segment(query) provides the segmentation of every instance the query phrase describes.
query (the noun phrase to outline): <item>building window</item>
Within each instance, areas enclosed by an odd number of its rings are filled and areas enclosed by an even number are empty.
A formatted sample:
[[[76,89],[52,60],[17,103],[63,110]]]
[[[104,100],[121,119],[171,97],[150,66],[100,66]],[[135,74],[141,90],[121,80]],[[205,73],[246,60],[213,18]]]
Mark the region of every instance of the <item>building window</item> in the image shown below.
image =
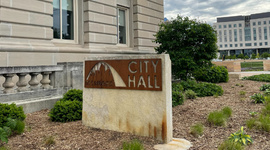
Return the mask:
[[[220,48],[222,48],[222,45],[220,45]]]
[[[257,43],[254,43],[254,46],[257,46]]]
[[[225,44],[225,47],[227,47],[227,44]]]
[[[240,47],[243,47],[243,45],[244,44],[240,43]]]
[[[235,25],[234,23],[234,27],[237,27],[236,23]]]
[[[245,31],[245,41],[251,41],[251,34],[250,27],[246,27],[244,31]]]
[[[224,25],[224,28],[226,28],[226,25]]]
[[[227,42],[227,30],[224,30],[224,42]]]
[[[73,0],[53,0],[53,35],[55,39],[72,40],[74,40],[74,18],[74,5]]]
[[[128,38],[127,33],[128,33],[127,26],[128,21],[127,20],[128,15],[127,14],[127,9],[126,9],[119,7],[118,10],[118,23],[117,28],[118,26],[118,33],[117,31],[118,35],[117,34],[118,38],[118,43],[121,44],[128,44],[127,41],[128,41],[127,38]]]
[[[239,29],[239,40],[242,41],[242,29]]]
[[[262,46],[262,42],[260,42],[259,45]]]
[[[222,27],[220,24],[219,26],[220,30]]]
[[[239,27],[242,27],[242,24],[240,22]]]
[[[234,41],[237,42],[237,29],[234,29]]]
[[[256,26],[256,22],[253,22],[253,26]]]
[[[261,21],[260,22],[259,20],[258,25],[261,25]]]
[[[264,39],[267,40],[267,27],[264,27]]]
[[[262,40],[262,34],[261,27],[258,28],[259,32],[259,40]]]
[[[268,45],[268,42],[265,42],[265,45]]]
[[[219,31],[219,42],[222,42],[222,31]]]
[[[245,43],[245,46],[251,46],[251,43]]]
[[[232,30],[229,30],[229,41],[232,42]]]
[[[264,21],[264,24],[266,24],[266,21]]]
[[[231,28],[231,24],[229,24],[229,28]]]
[[[253,36],[255,42],[256,40],[256,28],[253,28]]]
[[[230,44],[230,47],[232,47],[232,44]]]
[[[238,47],[238,44],[235,44],[235,47]]]

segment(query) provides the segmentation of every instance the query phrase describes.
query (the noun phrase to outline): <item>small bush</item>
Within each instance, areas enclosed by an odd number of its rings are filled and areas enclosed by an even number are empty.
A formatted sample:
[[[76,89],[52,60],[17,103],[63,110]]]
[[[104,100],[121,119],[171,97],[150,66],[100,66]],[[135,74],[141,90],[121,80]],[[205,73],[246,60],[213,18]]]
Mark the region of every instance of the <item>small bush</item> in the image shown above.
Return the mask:
[[[259,113],[252,111],[250,112],[248,113],[253,117]]]
[[[174,107],[180,105],[182,105],[184,102],[185,98],[183,93],[178,91],[172,91],[172,106]]]
[[[255,128],[255,129],[264,131],[269,132],[270,130],[270,119],[268,115],[266,116],[262,115],[261,114],[259,118],[252,118],[248,120],[247,120],[246,124],[249,129],[251,129]]]
[[[15,131],[19,134],[23,133],[25,128],[25,123],[23,121],[19,121],[19,119],[16,123]]]
[[[24,114],[23,107],[17,107],[16,104],[12,103],[14,104],[1,104],[0,102],[0,127],[6,126],[4,125],[8,122],[8,118],[16,119],[22,121],[26,118],[26,115]]]
[[[265,115],[270,115],[270,104],[269,104],[265,105],[265,106],[262,110],[262,114]]]
[[[225,106],[222,110],[222,111],[226,118],[228,118],[232,116],[232,109],[231,108],[227,106],[226,108]]]
[[[270,89],[266,89],[264,92],[264,96],[270,96]]]
[[[188,80],[186,81],[182,81],[181,84],[183,86],[184,90],[189,90],[189,89],[194,91],[197,95],[199,97],[214,96],[212,95],[218,94],[219,96],[223,95],[223,91],[222,87],[215,84],[202,82],[198,83],[194,80]]]
[[[228,82],[229,78],[228,71],[224,66],[213,66],[210,68],[202,68],[197,71],[194,72],[193,75],[197,81],[209,82],[213,83]]]
[[[217,94],[218,93],[214,94],[214,98],[218,98],[220,96]]]
[[[4,129],[0,127],[0,143],[3,142],[8,143],[8,134]]]
[[[53,109],[52,108],[48,116],[50,116],[51,120],[57,122],[66,122],[80,120],[82,119],[82,101],[78,101],[77,100],[73,101],[57,101]]]
[[[238,84],[237,82],[235,86],[239,86],[239,82]]]
[[[270,89],[270,84],[263,84],[260,88],[261,91],[265,91],[266,89]]]
[[[234,88],[234,86],[231,86],[231,88]]]
[[[266,82],[270,82],[270,74],[262,74],[258,75],[255,75],[247,77],[243,77],[242,80],[250,80],[255,81]]]
[[[244,91],[240,91],[239,95],[240,94],[242,96],[243,96],[247,93]]]
[[[195,137],[197,137],[202,135],[204,130],[204,126],[200,123],[196,123],[196,124],[190,127],[190,133]]]
[[[72,101],[76,100],[79,101],[83,101],[82,94],[83,96],[83,91],[81,90],[76,89],[72,89],[70,90],[66,93],[64,94],[62,99],[60,100],[63,101]]]
[[[140,141],[136,140],[133,140],[129,142],[123,142],[122,149],[123,150],[145,150],[142,143]]]
[[[208,116],[207,120],[211,125],[220,126],[225,126],[226,122],[226,121],[230,116],[231,118],[232,112],[232,111],[230,107],[224,107],[221,111],[217,111],[211,112],[210,113]]]
[[[244,101],[246,99],[244,98],[240,98],[240,101]]]
[[[227,140],[223,142],[218,148],[218,150],[244,150],[244,146],[242,146],[242,144],[230,141],[231,140]]]
[[[186,100],[187,99],[196,99],[197,98],[196,94],[197,95],[194,91],[190,90],[186,90],[185,93]]]
[[[179,83],[172,83],[172,91],[176,91],[183,92],[184,90],[183,86]]]
[[[263,95],[259,93],[255,93],[255,94],[249,97],[253,100],[254,100],[255,105],[257,103],[264,103],[265,101],[265,97]]]
[[[55,144],[55,140],[53,136],[48,136],[50,137],[46,137],[44,140],[44,143],[46,146],[50,146]]]

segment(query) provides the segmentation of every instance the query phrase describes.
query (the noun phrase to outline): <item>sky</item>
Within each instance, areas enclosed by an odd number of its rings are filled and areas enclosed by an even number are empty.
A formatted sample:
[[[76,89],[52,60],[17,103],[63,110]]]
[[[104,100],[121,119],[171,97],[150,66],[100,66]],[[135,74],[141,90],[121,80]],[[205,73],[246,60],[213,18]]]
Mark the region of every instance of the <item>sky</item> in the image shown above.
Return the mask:
[[[257,13],[270,12],[270,0],[164,0],[164,9],[165,13],[164,15],[167,19],[171,20],[171,18],[176,18],[177,14],[181,15],[182,16],[187,16],[193,19],[197,19],[201,21],[206,22],[211,25],[216,22],[216,18],[218,17],[231,16],[248,15]]]

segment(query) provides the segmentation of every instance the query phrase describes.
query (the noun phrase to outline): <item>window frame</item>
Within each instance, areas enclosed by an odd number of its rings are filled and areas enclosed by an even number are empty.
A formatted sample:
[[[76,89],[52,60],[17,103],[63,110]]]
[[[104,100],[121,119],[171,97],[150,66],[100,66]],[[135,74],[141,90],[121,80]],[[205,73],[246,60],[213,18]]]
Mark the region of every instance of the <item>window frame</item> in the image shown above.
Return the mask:
[[[78,33],[79,32],[78,25],[79,27],[78,22],[78,0],[73,0],[73,23],[74,27],[73,25],[74,38],[72,40],[66,39],[62,39],[62,34],[60,34],[60,39],[55,39],[54,36],[52,40],[54,43],[58,43],[73,44],[77,44],[79,43],[78,36],[79,38]],[[62,24],[62,0],[58,0],[60,1],[60,9],[59,7],[60,11],[60,29],[62,33],[62,27],[63,29]]]
[[[130,32],[130,8],[120,5],[117,5],[117,15],[116,13],[117,17],[116,15],[117,19],[117,44],[115,45],[122,47],[130,47],[131,45],[130,38],[131,40],[130,35],[131,35]],[[122,10],[126,11],[125,12],[125,18],[126,34],[126,44],[123,44],[119,43],[119,9]]]

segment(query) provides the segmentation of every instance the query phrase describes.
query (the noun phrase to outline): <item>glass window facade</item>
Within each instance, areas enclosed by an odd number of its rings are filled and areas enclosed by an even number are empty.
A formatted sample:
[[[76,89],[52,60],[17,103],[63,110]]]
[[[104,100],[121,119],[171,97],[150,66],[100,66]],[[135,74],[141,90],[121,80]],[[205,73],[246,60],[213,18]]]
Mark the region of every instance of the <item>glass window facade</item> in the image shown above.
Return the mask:
[[[261,54],[265,52],[270,53],[270,49],[266,48],[268,49],[263,48],[265,49],[258,49],[259,54]]]
[[[230,44],[230,47],[232,47],[232,44]]]
[[[251,34],[250,27],[246,27],[245,30],[245,41],[251,41]]]
[[[219,31],[219,42],[222,42],[222,31]]]
[[[229,28],[233,27],[230,25],[232,24],[227,25],[229,26]]]
[[[243,37],[242,39],[242,29],[239,29],[239,41],[242,41]]]
[[[255,42],[257,38],[256,37],[256,28],[253,28],[253,38]]]
[[[237,29],[234,29],[234,41],[237,42]]]
[[[264,21],[264,26],[266,23],[266,21]]]
[[[259,20],[258,25],[261,25],[261,21],[260,22]]]
[[[229,42],[232,42],[232,30],[229,30]]]
[[[267,27],[264,27],[264,40],[267,40]]]
[[[227,47],[227,44],[225,44],[225,47]]]
[[[245,46],[251,46],[251,43],[245,43]]]
[[[265,42],[265,45],[268,45],[268,42]]]
[[[228,50],[221,50],[220,52],[220,56],[227,56],[228,54]]]
[[[126,11],[121,9],[120,9],[118,11],[118,22],[119,38],[119,43],[122,44],[126,44],[126,37],[127,39],[126,34]]]
[[[240,47],[243,47],[243,45],[244,44],[240,43]]]
[[[219,26],[220,30],[222,27],[220,24]]]
[[[220,48],[222,48],[222,45],[220,45]]]
[[[224,30],[224,42],[227,42],[227,30]]]
[[[235,47],[238,47],[238,44],[235,44]]]
[[[259,40],[262,40],[262,31],[261,27],[258,28],[259,32]]]
[[[259,45],[262,46],[262,42],[260,42]]]
[[[243,51],[244,55],[246,55],[250,57],[251,57],[251,56],[253,53],[256,54],[256,49],[246,49]]]

